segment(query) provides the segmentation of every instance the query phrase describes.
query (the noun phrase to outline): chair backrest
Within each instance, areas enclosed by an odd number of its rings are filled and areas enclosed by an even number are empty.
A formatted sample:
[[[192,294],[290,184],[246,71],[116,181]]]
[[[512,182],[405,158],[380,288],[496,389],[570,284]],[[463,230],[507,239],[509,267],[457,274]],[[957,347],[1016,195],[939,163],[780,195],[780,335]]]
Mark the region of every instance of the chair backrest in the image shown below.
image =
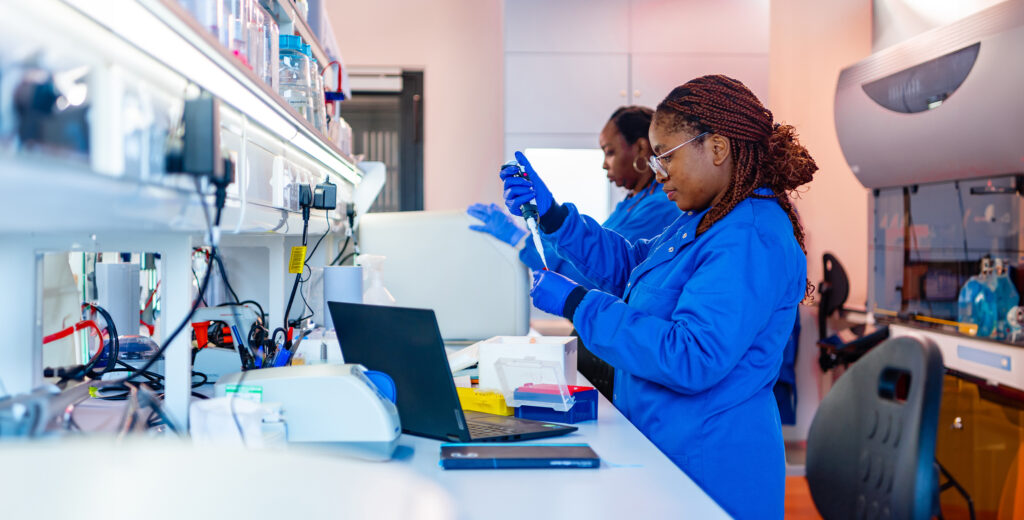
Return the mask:
[[[899,337],[885,341],[856,362],[842,376],[821,402],[810,429],[807,441],[806,474],[813,501],[825,520],[872,518],[885,519],[929,519],[937,502],[938,482],[934,459],[936,435],[944,372],[941,353],[934,344],[908,337]]]
[[[834,312],[842,308],[849,295],[849,281],[844,269],[838,259],[830,253],[824,253],[822,258],[823,262],[823,280],[819,286],[820,299],[818,313],[819,341],[827,337],[826,319]]]

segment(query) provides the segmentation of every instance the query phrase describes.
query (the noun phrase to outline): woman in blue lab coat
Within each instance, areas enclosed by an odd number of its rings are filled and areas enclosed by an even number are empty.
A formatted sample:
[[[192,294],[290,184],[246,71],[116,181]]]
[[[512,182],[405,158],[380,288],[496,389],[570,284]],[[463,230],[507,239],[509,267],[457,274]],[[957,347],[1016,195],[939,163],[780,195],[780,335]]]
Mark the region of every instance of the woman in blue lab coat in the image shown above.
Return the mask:
[[[603,167],[610,182],[629,191],[626,198],[618,204],[602,225],[607,229],[617,232],[630,241],[655,237],[680,215],[677,205],[667,198],[649,165],[652,152],[648,137],[653,112],[650,108],[639,106],[622,106],[613,113],[599,135],[599,144],[604,154]],[[497,205],[472,204],[466,212],[484,223],[470,226],[473,230],[489,233],[515,247],[528,233]],[[568,262],[559,257],[551,242],[542,238],[548,269],[563,274],[588,288],[598,288]],[[519,257],[532,270],[542,270],[544,266],[533,242],[527,239]]]
[[[629,191],[626,198],[618,203],[602,226],[616,232],[631,242],[656,237],[681,214],[678,207],[668,199],[649,164],[652,152],[648,137],[653,112],[650,108],[639,106],[622,106],[613,113],[599,135],[599,144],[604,154],[603,167],[610,182]],[[467,209],[467,213],[481,220],[483,224],[471,225],[471,229],[488,233],[514,246],[527,235],[527,231],[522,228],[497,205],[474,204]],[[613,395],[614,369],[590,352],[582,341],[578,353],[578,370],[610,400]],[[559,256],[552,243],[542,237],[543,249],[548,268],[578,282],[588,289],[599,288],[598,284],[591,282],[569,262]],[[543,269],[544,265],[532,240],[526,239],[519,254],[521,261],[534,271]]]
[[[783,518],[785,459],[778,408],[772,392],[799,303],[809,294],[802,230],[788,193],[811,180],[817,167],[805,148],[798,143],[792,126],[775,124],[771,114],[741,82],[719,75],[699,77],[673,90],[657,108],[649,136],[655,154],[650,163],[668,196],[685,213],[656,238],[632,243],[578,212],[572,204],[557,204],[521,152],[516,159],[528,170],[529,179],[512,176],[512,169],[503,170],[506,204],[514,215],[525,200],[537,198],[541,229],[560,254],[600,288],[591,289],[552,271],[535,271],[531,295],[537,308],[569,317],[592,352],[616,367],[615,404],[634,424],[729,513],[739,519]]]

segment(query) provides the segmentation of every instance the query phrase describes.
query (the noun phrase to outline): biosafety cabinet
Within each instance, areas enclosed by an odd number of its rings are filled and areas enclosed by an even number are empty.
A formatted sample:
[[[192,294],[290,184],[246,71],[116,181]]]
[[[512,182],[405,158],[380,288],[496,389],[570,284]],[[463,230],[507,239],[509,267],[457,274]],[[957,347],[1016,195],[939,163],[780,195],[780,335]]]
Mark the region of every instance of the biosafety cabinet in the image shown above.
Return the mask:
[[[264,303],[268,320],[281,323],[292,278],[287,269],[289,247],[300,244],[303,226],[298,204],[299,186],[331,182],[336,187],[339,209],[312,213],[307,235],[327,238],[309,265],[325,265],[324,254],[346,230],[345,209],[364,174],[319,119],[308,116],[320,107],[302,107],[282,96],[283,91],[259,65],[276,63],[277,33],[293,36],[310,62],[319,63],[316,77],[336,57],[330,57],[291,0],[233,2],[250,10],[233,18],[215,9],[215,22],[205,21],[197,6],[224,7],[228,2],[157,0],[1,0],[0,5],[0,247],[0,323],[5,339],[0,344],[0,395],[26,393],[42,384],[49,308],[43,304],[56,298],[49,255],[78,253],[84,264],[80,272],[67,272],[72,314],[85,295],[74,290],[89,291],[92,253],[121,254],[153,276],[143,288],[159,308],[157,323],[142,313],[158,342],[186,317],[196,295],[196,256],[210,240],[207,227],[215,200],[209,177],[185,174],[178,147],[206,125],[208,153],[221,155],[229,181],[219,235],[221,250],[238,294]],[[190,382],[189,336],[187,331],[176,338],[165,353],[165,409],[182,424],[186,424]],[[190,102],[211,101],[201,118],[189,113]],[[328,90],[344,92],[340,85],[327,85]]]
[[[1009,1],[884,50],[842,70],[837,85],[835,104],[836,129],[846,160],[861,183],[870,190],[869,257],[869,310],[876,320],[888,324],[892,335],[926,335],[940,347],[947,370],[939,427],[937,458],[970,493],[979,517],[1022,513],[1013,502],[1024,490],[1024,350],[1024,308],[1020,307],[1024,286],[1024,74],[1024,2]],[[967,505],[959,495],[951,492],[940,495],[946,517],[967,518]]]

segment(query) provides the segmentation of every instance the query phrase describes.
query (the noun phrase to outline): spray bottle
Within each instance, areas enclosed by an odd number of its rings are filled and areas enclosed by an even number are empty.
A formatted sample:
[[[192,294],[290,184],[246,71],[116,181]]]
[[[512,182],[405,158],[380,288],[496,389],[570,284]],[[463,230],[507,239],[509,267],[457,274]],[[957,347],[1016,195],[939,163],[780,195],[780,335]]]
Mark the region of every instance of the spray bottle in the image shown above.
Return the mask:
[[[395,299],[383,284],[382,275],[383,262],[387,257],[379,255],[358,255],[355,262],[363,267],[366,278],[365,283],[366,289],[363,294],[363,303],[374,305],[395,305]]]

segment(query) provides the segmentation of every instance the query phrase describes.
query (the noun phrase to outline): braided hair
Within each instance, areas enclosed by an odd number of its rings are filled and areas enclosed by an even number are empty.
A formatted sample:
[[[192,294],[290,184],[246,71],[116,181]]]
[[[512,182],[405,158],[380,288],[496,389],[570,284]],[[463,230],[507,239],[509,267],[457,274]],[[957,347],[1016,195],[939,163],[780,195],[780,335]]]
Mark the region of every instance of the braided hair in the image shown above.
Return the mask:
[[[765,108],[753,93],[740,81],[721,75],[709,75],[694,79],[674,89],[657,107],[655,117],[672,132],[686,130],[698,134],[705,132],[719,134],[729,139],[734,166],[729,185],[718,203],[707,212],[698,226],[697,233],[702,233],[724,217],[739,203],[748,197],[775,198],[787,214],[793,226],[794,234],[805,255],[804,232],[788,193],[809,182],[818,167],[808,151],[799,142],[793,126],[774,123],[772,112]],[[767,195],[754,194],[754,189],[767,187],[773,194]]]

